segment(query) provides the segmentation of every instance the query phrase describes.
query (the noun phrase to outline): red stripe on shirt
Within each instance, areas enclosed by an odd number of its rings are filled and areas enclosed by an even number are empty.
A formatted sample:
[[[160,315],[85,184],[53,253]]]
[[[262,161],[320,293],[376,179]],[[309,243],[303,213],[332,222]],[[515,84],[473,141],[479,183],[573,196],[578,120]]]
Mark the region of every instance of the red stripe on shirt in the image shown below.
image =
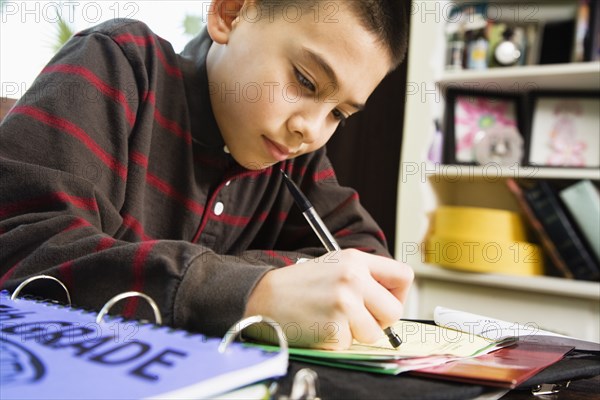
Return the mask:
[[[353,192],[351,196],[350,196],[336,207],[335,212],[336,212],[344,208],[351,203],[357,201],[355,202],[359,201],[359,197],[357,193],[355,192]]]
[[[262,212],[258,214],[251,217],[230,215],[228,214],[222,214],[218,216],[213,215],[212,219],[217,220],[223,223],[234,226],[244,226],[249,224],[251,220],[255,219],[262,222],[266,221],[269,215],[269,212]]]
[[[50,114],[40,109],[29,106],[18,106],[13,109],[13,113],[27,115],[43,123],[60,130],[75,138],[81,142],[105,164],[109,168],[125,181],[127,175],[127,168],[111,155],[99,146],[94,140],[89,137],[85,131],[76,125],[69,121]]]
[[[7,281],[11,278],[14,273],[19,267],[22,261],[19,261],[4,274],[0,279],[0,287],[3,287],[6,281]]]
[[[192,140],[191,133],[183,129],[178,123],[173,120],[164,117],[155,107],[154,112],[154,118],[161,126],[184,140],[186,144],[191,144]]]
[[[134,255],[133,262],[133,281],[132,290],[134,291],[143,292],[144,282],[144,271],[146,267],[146,261],[150,253],[157,242],[155,241],[147,241],[140,244]],[[139,299],[138,297],[132,297],[127,303],[123,311],[123,315],[128,318],[132,318],[136,315]]]
[[[14,265],[7,271],[6,272],[0,279],[0,287],[3,287],[7,280],[11,279],[10,278],[20,266],[22,261],[20,261]]]
[[[136,116],[130,107],[128,100],[125,94],[119,90],[109,85],[88,69],[81,66],[62,64],[57,64],[55,65],[50,65],[43,69],[42,73],[48,73],[57,72],[81,76],[97,88],[98,88],[101,93],[112,99],[124,109],[125,115],[131,127],[134,125]]]
[[[351,235],[355,233],[351,230],[349,229],[340,229],[342,230],[337,231],[334,236],[337,238],[342,238]]]
[[[287,267],[288,266],[294,264],[295,262],[291,259],[283,255],[271,250],[265,250],[264,252],[270,257],[274,259],[278,259],[283,260]]]
[[[278,220],[281,221],[286,221],[288,217],[289,213],[286,211],[280,211],[278,214]]]
[[[141,223],[136,219],[132,216],[128,214],[127,214],[123,216],[123,224],[129,228],[136,233],[136,235],[142,239],[143,241],[147,241],[152,239],[151,238],[145,234],[144,229]]]
[[[236,226],[244,226],[248,224],[252,219],[252,217],[242,216],[238,216],[227,214],[223,214],[216,216],[213,212],[212,219],[216,219],[226,224]],[[263,175],[270,176],[273,172],[273,168],[272,167],[262,170],[257,170],[245,171],[232,177],[231,179],[241,179],[254,177]],[[263,212],[258,215],[258,221],[265,221],[268,216],[268,212]],[[222,183],[215,192],[215,196],[222,189],[223,185]]]
[[[268,212],[260,212],[262,213],[258,214],[257,220],[262,222],[266,221],[270,213]]]
[[[228,223],[231,225],[238,226],[242,225],[242,220],[247,219],[249,220],[248,217],[224,216],[218,217],[213,213],[206,213],[202,219],[199,227],[192,240],[193,244],[197,242],[201,235],[203,230],[210,219],[217,219],[223,222]],[[264,170],[257,170],[245,171],[241,173],[234,174],[226,178],[215,190],[211,198],[208,202],[208,207],[209,209],[213,208],[219,193],[229,180],[239,179],[262,174],[272,174],[272,166]]]
[[[85,198],[73,196],[63,192],[57,192],[44,196],[26,200],[22,200],[8,204],[0,205],[0,219],[8,215],[22,213],[40,207],[44,207],[53,202],[59,201],[62,203],[68,203],[78,208],[90,211],[98,211],[99,209],[95,199]]]
[[[130,33],[126,33],[114,37],[115,42],[120,44],[133,43],[139,46],[143,46],[145,47],[151,45],[156,49],[156,53],[166,72],[170,75],[180,78],[182,78],[183,75],[180,69],[176,66],[170,65],[160,47],[156,45],[156,40],[154,36],[140,36],[134,35]]]
[[[383,231],[381,230],[377,230],[379,231],[375,232],[376,237],[382,242],[385,242],[387,240]]]
[[[76,218],[74,222],[62,231],[62,233],[66,233],[80,228],[85,227],[91,226],[91,224],[86,220],[82,218]]]
[[[284,165],[280,168],[290,177],[292,177],[292,172],[294,168],[294,164],[289,160],[285,160],[287,161],[284,161]]]
[[[153,105],[154,109],[154,118],[157,122],[161,126],[178,137],[182,138],[186,144],[191,144],[192,140],[192,136],[190,131],[183,128],[174,120],[170,119],[166,117],[157,109],[156,104],[156,100],[155,96],[153,92],[146,92],[144,96],[146,101]]]
[[[193,212],[200,215],[204,212],[204,207],[200,204],[180,193],[168,183],[155,175],[147,171],[146,176],[147,182],[168,196],[181,203]],[[144,155],[133,150],[130,155],[131,160],[145,169],[148,167],[148,158]]]
[[[204,211],[204,206],[200,204],[180,193],[167,183],[156,176],[148,172],[146,178],[147,182],[154,186],[156,188],[182,204],[191,211],[198,215],[202,215]]]
[[[95,211],[99,211],[99,208],[95,199],[93,198],[86,198],[74,196],[68,194],[64,192],[56,192],[51,196],[57,199],[69,203],[79,208],[84,210]]]
[[[365,253],[374,254],[376,253],[376,250],[372,248],[368,247],[358,247],[354,248]]]
[[[148,165],[148,157],[145,155],[139,152],[134,150],[133,152],[132,150],[129,156],[132,161],[145,169],[147,169]]]
[[[248,224],[250,222],[251,218],[242,216],[237,216],[225,214],[220,214],[222,215],[216,216],[213,218],[216,219],[226,224],[234,226],[244,226]]]
[[[307,170],[307,166],[298,166],[291,162],[287,162],[283,169],[285,170],[286,174],[290,177],[296,176],[299,178],[303,177],[306,174]]]
[[[335,177],[336,177],[335,173],[333,169],[324,169],[326,170],[319,171],[313,174],[313,179],[315,182],[331,180],[335,181]]]
[[[70,260],[61,264],[58,268],[58,271],[60,275],[60,281],[67,287],[73,287],[73,277],[72,268],[74,264],[74,260]]]
[[[105,236],[101,237],[95,249],[95,252],[100,252],[108,249],[113,246],[116,242],[117,241],[113,238],[108,236]]]

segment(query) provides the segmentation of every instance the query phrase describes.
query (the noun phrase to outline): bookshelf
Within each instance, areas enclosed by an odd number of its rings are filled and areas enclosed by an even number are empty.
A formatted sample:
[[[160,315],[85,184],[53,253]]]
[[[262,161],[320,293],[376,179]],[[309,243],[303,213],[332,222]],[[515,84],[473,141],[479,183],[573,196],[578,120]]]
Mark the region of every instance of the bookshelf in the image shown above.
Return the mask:
[[[448,86],[457,84],[464,87],[490,87],[505,90],[523,90],[539,88],[566,89],[600,89],[600,71],[598,62],[581,62],[583,63],[559,64],[553,64],[538,66],[521,66],[501,68],[495,68],[482,71],[467,70],[459,71],[444,71],[437,83],[441,90],[445,90]]]
[[[533,89],[587,89],[600,90],[600,62],[593,62],[496,68],[480,71],[446,71],[444,67],[446,39],[444,20],[433,9],[444,10],[449,2],[441,2],[437,8],[426,1],[415,1],[411,18],[411,42],[409,48],[407,93],[405,109],[404,134],[398,188],[396,258],[409,264],[415,269],[415,283],[408,300],[405,315],[410,318],[432,318],[434,308],[439,305],[521,323],[535,323],[541,328],[588,340],[600,341],[600,283],[570,280],[546,276],[521,276],[469,273],[425,263],[422,248],[422,242],[429,228],[430,215],[439,205],[477,206],[519,211],[518,204],[504,182],[509,178],[551,179],[600,181],[600,169],[514,167],[505,168],[480,166],[435,164],[427,161],[427,153],[435,131],[433,120],[443,120],[444,108],[444,91],[450,86],[483,89],[490,87],[495,89],[521,91]]]

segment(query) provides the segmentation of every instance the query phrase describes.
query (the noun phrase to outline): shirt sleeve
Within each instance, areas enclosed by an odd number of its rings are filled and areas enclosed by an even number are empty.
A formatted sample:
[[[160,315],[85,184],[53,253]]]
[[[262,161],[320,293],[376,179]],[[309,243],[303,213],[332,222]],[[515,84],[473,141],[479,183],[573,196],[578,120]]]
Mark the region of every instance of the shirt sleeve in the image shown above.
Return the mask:
[[[147,90],[147,78],[137,71],[134,62],[144,56],[132,57],[107,34],[88,33],[74,37],[50,62],[0,125],[0,287],[11,290],[29,276],[47,274],[56,277],[68,287],[74,305],[98,310],[108,299],[119,293],[134,290],[143,292],[156,300],[166,324],[220,336],[242,316],[248,296],[260,278],[273,267],[261,260],[219,255],[206,247],[182,240],[123,240],[123,228],[136,229],[135,223],[123,211],[125,202],[130,200],[130,186],[133,181],[145,178],[133,164],[143,162],[143,156],[130,150],[131,133],[144,115],[143,97]],[[152,312],[137,297],[119,303],[111,312],[152,320]],[[52,283],[36,284],[32,290],[36,295],[54,297]]]

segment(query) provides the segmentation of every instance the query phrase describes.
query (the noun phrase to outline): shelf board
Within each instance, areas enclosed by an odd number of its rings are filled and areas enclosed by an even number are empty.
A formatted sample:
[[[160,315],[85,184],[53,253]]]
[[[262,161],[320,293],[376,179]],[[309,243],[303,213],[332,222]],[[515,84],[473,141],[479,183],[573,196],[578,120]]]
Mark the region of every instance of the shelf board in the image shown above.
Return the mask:
[[[478,70],[444,71],[441,78],[437,83],[444,92],[450,85],[466,89],[487,90],[499,90],[517,92],[540,89],[591,90],[600,90],[600,62],[584,62],[580,63],[524,66],[501,68],[492,68],[485,70]]]
[[[495,274],[469,273],[426,264],[413,265],[415,276],[417,281],[422,278],[433,280],[463,283],[471,284],[479,286],[486,286],[497,287],[529,292],[546,293],[555,294],[559,296],[564,296],[596,300],[600,301],[600,282],[595,282],[565,279],[546,276],[518,276]]]
[[[424,169],[427,175],[437,180],[446,178],[455,181],[461,178],[482,178],[492,181],[502,178],[529,179],[570,179],[574,180],[587,179],[596,181],[600,180],[600,168],[563,168],[528,166],[502,167],[496,164],[491,164],[483,166],[479,165],[430,164],[427,164]]]

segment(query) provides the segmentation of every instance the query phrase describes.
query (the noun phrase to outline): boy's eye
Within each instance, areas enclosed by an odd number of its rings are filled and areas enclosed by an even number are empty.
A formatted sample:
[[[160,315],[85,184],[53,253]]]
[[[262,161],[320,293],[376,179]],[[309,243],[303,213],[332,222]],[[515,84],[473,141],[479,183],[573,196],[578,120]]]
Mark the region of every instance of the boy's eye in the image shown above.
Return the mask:
[[[296,76],[296,78],[301,85],[306,88],[312,92],[316,92],[316,88],[315,86],[305,75],[301,73],[298,69],[294,68],[294,72]]]
[[[347,118],[339,109],[334,109],[332,112],[334,118],[338,120],[340,125],[343,127],[345,125]]]
[[[313,93],[316,92],[316,88],[314,84],[303,74],[296,68],[294,68],[294,73],[298,82],[304,87]],[[339,121],[339,125],[344,126],[347,118],[340,109],[335,109],[331,112],[334,118]]]

